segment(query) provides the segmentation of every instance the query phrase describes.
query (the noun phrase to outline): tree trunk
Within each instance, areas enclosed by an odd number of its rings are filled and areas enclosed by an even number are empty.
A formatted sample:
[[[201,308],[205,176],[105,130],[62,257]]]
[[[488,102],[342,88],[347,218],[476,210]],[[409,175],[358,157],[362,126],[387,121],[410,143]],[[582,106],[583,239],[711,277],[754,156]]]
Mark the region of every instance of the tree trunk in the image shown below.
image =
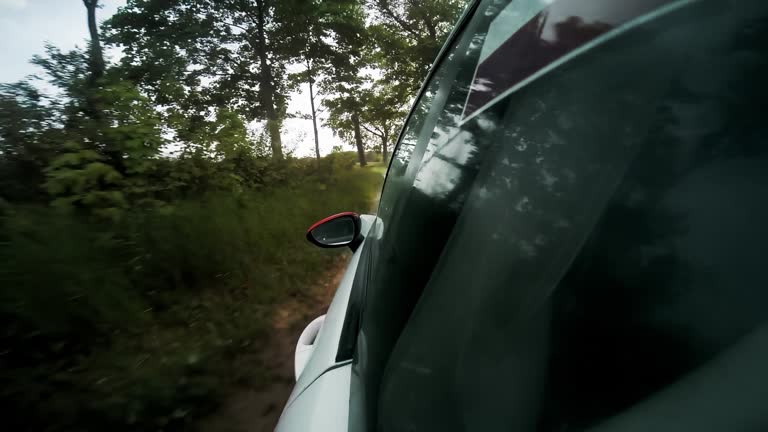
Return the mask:
[[[388,135],[387,131],[385,130],[382,136],[381,153],[382,151],[382,162],[386,164],[388,157],[388,151],[387,147]]]
[[[312,118],[314,137],[315,147],[315,151],[316,159],[320,160],[319,139],[317,124],[317,113],[315,108],[314,97],[313,85],[314,81],[312,76],[311,63],[309,59],[307,59],[307,67],[309,90],[310,101]]]
[[[87,19],[91,42],[90,47],[89,63],[90,81],[93,88],[99,79],[104,75],[105,63],[103,56],[103,51],[101,46],[96,17],[96,10],[98,6],[98,0],[82,0],[87,10]]]
[[[276,160],[282,160],[283,158],[282,146],[280,130],[281,122],[277,117],[274,109],[267,109],[267,122],[266,124],[270,139],[270,145],[272,152],[272,158]]]
[[[264,0],[256,0],[257,6],[258,54],[260,62],[260,93],[262,104],[266,112],[267,128],[269,135],[273,159],[279,160],[283,158],[282,145],[280,132],[281,120],[275,107],[274,86],[273,88],[271,66],[268,61],[265,35],[264,28],[265,24],[264,9]]]
[[[362,168],[367,165],[365,157],[365,153],[362,140],[362,137],[359,117],[356,112],[352,114],[352,120],[354,128],[354,135],[355,143],[357,148],[359,163]]]
[[[96,16],[99,0],[82,0],[87,10],[87,21],[90,38],[90,46],[88,62],[88,70],[89,74],[87,83],[88,91],[84,96],[84,106],[82,110],[86,117],[97,122],[103,126],[105,117],[103,104],[100,99],[99,93],[100,81],[104,76],[106,67],[102,49]],[[122,174],[126,173],[124,154],[119,144],[98,133],[90,138],[95,148],[93,149],[103,153],[109,160],[113,168]]]

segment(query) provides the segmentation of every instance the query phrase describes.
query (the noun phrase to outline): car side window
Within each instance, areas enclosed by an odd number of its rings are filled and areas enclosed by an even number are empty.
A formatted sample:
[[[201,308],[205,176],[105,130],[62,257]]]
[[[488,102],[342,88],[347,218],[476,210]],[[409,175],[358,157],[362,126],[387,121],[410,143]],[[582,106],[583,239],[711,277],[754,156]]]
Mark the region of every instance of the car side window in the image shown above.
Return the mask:
[[[472,76],[459,75],[452,87],[457,107],[447,99],[408,192],[422,197],[421,207],[405,201],[418,220],[422,209],[450,209],[453,219],[439,233],[444,236],[435,260],[423,268],[423,285],[390,351],[373,353],[386,359],[375,400],[376,417],[372,431],[585,430],[762,430],[768,428],[762,385],[768,378],[768,275],[762,263],[768,241],[768,129],[760,110],[768,91],[765,49],[768,38],[768,4],[744,1],[724,11],[719,2],[669,2],[674,6],[646,11],[585,52],[514,91],[490,96],[471,119],[466,114]],[[606,22],[583,22],[553,11],[539,18],[540,35],[607,33]],[[495,17],[509,9],[487,1],[476,15]],[[487,24],[474,29],[479,45],[491,33]],[[395,236],[400,243],[391,247],[420,247]],[[376,261],[383,269],[398,269]]]
[[[477,174],[480,158],[436,153],[449,140],[461,146],[461,136],[456,140],[457,122],[456,112],[466,98],[466,87],[455,87],[454,82],[462,82],[469,86],[475,66],[467,54],[476,57],[480,53],[473,45],[473,31],[467,37],[449,41],[447,53],[437,65],[410,117],[393,157],[386,179],[377,215],[381,238],[368,238],[365,246],[372,262],[363,296],[360,324],[354,352],[350,409],[351,429],[366,430],[375,427],[379,381],[390,350],[420,295],[451,231],[466,195],[465,188]],[[456,171],[450,178],[433,175],[437,160],[449,162]],[[469,22],[475,27],[482,23]]]

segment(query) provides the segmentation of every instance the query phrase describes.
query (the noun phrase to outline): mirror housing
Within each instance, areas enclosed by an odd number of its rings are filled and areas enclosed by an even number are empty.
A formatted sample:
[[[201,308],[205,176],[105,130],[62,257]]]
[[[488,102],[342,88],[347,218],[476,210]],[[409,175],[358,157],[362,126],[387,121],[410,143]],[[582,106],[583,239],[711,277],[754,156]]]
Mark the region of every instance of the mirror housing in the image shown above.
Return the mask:
[[[361,220],[358,214],[351,212],[343,212],[325,218],[315,223],[309,227],[306,233],[306,237],[311,243],[322,248],[335,248],[348,246],[354,251],[362,241],[361,230]]]

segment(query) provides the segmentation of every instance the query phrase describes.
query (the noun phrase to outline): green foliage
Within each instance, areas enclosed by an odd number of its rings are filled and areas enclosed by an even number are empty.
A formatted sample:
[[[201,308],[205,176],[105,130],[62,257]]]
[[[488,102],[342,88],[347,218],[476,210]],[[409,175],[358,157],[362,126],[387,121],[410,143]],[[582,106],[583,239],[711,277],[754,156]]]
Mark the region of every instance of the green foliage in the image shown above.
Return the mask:
[[[357,161],[357,157],[356,153],[339,151],[340,152],[334,152],[321,159],[319,164],[321,172],[327,173],[329,175],[339,170],[349,169],[354,166]]]
[[[125,245],[104,227],[95,230],[93,225],[82,223],[68,214],[52,212],[44,208],[34,207],[13,208],[2,217],[3,242],[0,251],[3,270],[0,275],[1,296],[0,309],[4,317],[14,317],[14,322],[20,327],[55,336],[77,333],[85,337],[105,334],[107,329],[130,325],[140,304],[127,279],[127,270],[116,264],[127,258],[121,250]]]
[[[456,0],[407,1],[131,0],[105,24],[106,42],[124,50],[119,64],[104,62],[95,16],[99,1],[84,1],[91,24],[89,48],[64,51],[48,44],[45,55],[32,58],[55,94],[40,93],[33,80],[0,85],[0,325],[0,400],[6,408],[5,427],[11,430],[181,430],[212,407],[222,391],[235,382],[260,380],[260,366],[232,367],[237,354],[265,342],[265,323],[274,304],[289,295],[301,294],[334,257],[333,253],[309,246],[301,233],[318,218],[344,210],[368,212],[380,184],[386,155],[412,94],[446,34],[459,4]],[[316,161],[278,157],[283,154],[280,132],[290,90],[303,83],[311,83],[335,133],[358,150],[348,153],[337,145],[330,156]],[[288,75],[289,66],[300,64],[303,71]],[[357,170],[366,160],[375,161],[373,167]],[[255,131],[252,120],[265,126]]]
[[[88,220],[37,206],[11,206],[2,219],[0,231],[0,321],[8,324],[1,340],[4,352],[0,360],[1,399],[13,415],[6,420],[8,427],[25,430],[36,427],[51,430],[180,428],[209,409],[215,397],[233,381],[260,379],[259,365],[249,365],[248,371],[237,372],[226,366],[247,346],[262,343],[270,305],[289,294],[301,292],[330,261],[334,255],[309,245],[301,233],[319,217],[344,210],[368,212],[381,179],[380,173],[348,169],[355,161],[353,153],[346,164],[328,162],[330,175],[315,174],[314,164],[294,163],[284,167],[284,175],[300,179],[280,186],[235,195],[215,191],[193,199],[174,201],[159,209],[129,209],[119,223]],[[331,159],[343,159],[343,153]]]
[[[62,91],[64,96],[70,101],[80,101],[86,98],[88,90],[86,84],[88,69],[87,70],[88,59],[87,55],[84,51],[77,49],[65,52],[50,44],[45,45],[46,56],[34,56],[32,62],[42,68],[45,73],[48,83]],[[71,111],[66,114],[73,114]]]
[[[285,116],[288,86],[286,62],[291,56],[289,52],[295,47],[286,36],[293,33],[285,27],[295,27],[296,21],[285,21],[285,17],[293,17],[283,2],[271,0],[239,1],[192,0],[178,1],[144,0],[130,0],[107,22],[108,42],[125,48],[121,65],[126,77],[136,82],[153,97],[156,103],[170,106],[169,113],[195,118],[205,118],[211,107],[227,108],[250,120],[256,119],[265,120],[269,129],[272,155],[279,159],[283,158],[280,127]]]
[[[51,108],[50,103],[34,86],[25,81],[13,84],[0,84],[0,198],[11,200],[40,200],[45,198],[41,186],[45,176],[44,171],[54,152],[59,133],[52,126],[56,118],[56,112]]]
[[[368,28],[372,38],[375,42],[375,53],[376,61],[385,72],[385,78],[399,87],[399,91],[408,94],[414,94],[420,86],[429,68],[452,28],[466,2],[461,0],[424,0],[417,2],[406,0],[371,0],[373,24]]]
[[[383,160],[382,155],[380,152],[374,151],[367,151],[366,154],[366,160],[370,161],[371,162],[382,162]]]
[[[155,168],[157,155],[163,143],[158,116],[148,100],[139,94],[136,88],[127,83],[120,82],[99,88],[91,94],[104,108],[96,118],[73,117],[69,121],[69,127],[63,128],[60,133],[65,140],[61,149],[56,156],[52,157],[46,170],[47,179],[43,185],[53,198],[54,205],[62,207],[86,207],[105,217],[116,218],[131,205],[149,197],[157,187],[148,180]],[[75,106],[79,101],[70,101],[70,105]]]

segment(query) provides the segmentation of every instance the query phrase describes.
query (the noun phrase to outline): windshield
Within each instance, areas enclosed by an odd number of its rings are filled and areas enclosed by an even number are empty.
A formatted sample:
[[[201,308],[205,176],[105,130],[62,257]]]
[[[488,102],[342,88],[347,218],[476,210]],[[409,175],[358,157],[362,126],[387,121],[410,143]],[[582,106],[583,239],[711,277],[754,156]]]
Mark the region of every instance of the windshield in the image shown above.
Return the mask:
[[[704,421],[719,422],[735,409],[755,409],[754,393],[739,390],[739,378],[722,385],[722,373],[737,353],[762,351],[740,345],[743,338],[763,341],[767,279],[758,261],[768,234],[764,227],[768,206],[762,198],[768,185],[765,123],[759,120],[768,67],[764,60],[766,6],[746,1],[726,13],[713,2],[635,1],[623,8],[609,2],[482,2],[439,64],[412,113],[392,161],[379,208],[383,236],[366,245],[371,263],[353,366],[350,424],[355,431],[580,430],[611,420],[618,430],[638,421],[652,429],[667,409],[680,409],[682,430]],[[702,406],[721,403],[719,390],[728,386],[741,397],[702,414]],[[680,396],[665,400],[652,396],[663,390]],[[641,403],[649,410],[643,415],[629,408]],[[750,411],[753,421],[765,422],[765,415]],[[766,371],[746,368],[752,375],[766,377]]]

